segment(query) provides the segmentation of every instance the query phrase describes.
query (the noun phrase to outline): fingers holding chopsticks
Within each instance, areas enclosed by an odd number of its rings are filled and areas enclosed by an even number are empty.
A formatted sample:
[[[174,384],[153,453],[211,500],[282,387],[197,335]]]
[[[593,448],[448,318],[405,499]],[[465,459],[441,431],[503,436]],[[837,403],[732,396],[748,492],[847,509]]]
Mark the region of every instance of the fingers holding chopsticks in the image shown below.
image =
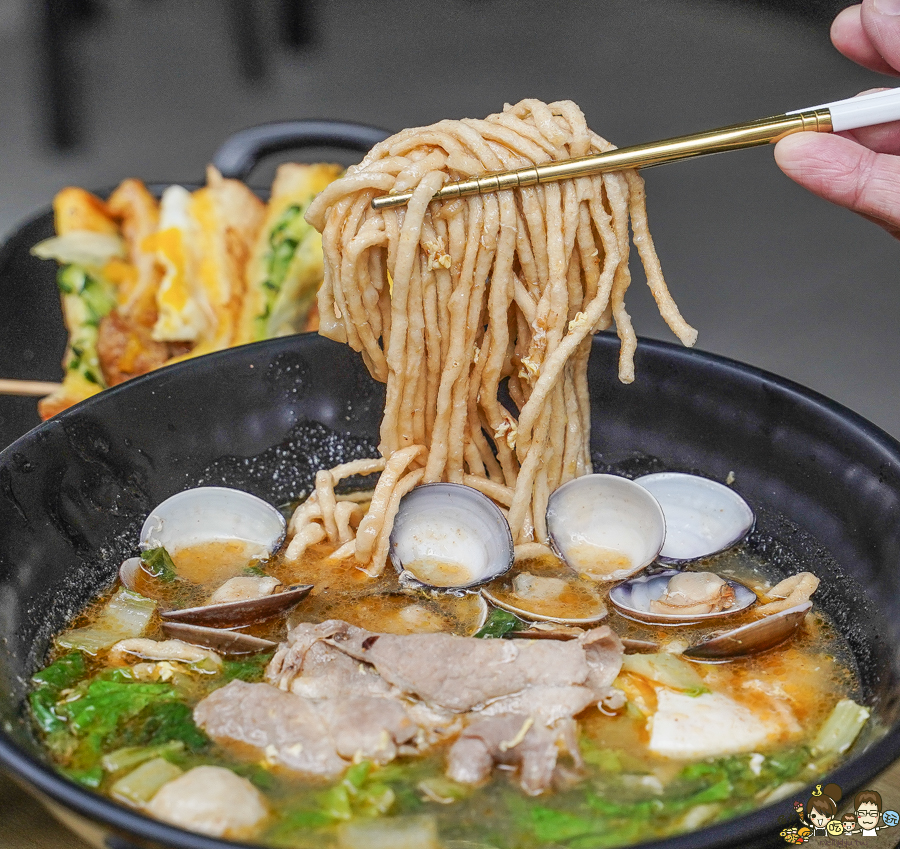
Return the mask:
[[[838,205],[848,208],[879,224],[896,237],[900,238],[900,156],[876,152],[850,138],[812,133],[801,133],[783,138],[775,147],[776,162],[787,175],[815,194]]]
[[[784,138],[775,146],[775,161],[789,177],[820,197],[852,210],[882,226],[895,237],[900,238],[900,122],[894,121],[833,135],[802,133]],[[832,24],[831,35],[835,47],[848,58],[871,70],[900,77],[900,0],[864,0],[861,4],[849,7],[839,13]]]

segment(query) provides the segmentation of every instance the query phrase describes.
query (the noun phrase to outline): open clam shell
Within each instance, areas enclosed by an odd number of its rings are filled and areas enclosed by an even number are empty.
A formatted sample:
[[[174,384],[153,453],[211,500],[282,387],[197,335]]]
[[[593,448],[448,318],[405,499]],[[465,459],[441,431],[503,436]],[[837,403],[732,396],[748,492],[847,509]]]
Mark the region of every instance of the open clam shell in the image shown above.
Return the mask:
[[[680,614],[655,612],[651,610],[651,602],[660,599],[664,594],[671,578],[682,573],[675,570],[669,570],[651,575],[642,575],[623,582],[612,589],[609,594],[610,603],[623,615],[629,618],[664,625],[684,625],[732,615],[745,611],[758,599],[755,593],[744,585],[734,580],[725,580],[734,593],[734,599],[731,606],[726,609],[710,613],[698,613]]]
[[[543,613],[521,606],[521,603],[514,603],[507,597],[500,597],[486,590],[482,590],[483,597],[493,605],[508,611],[527,621],[540,621],[556,623],[564,625],[589,625],[603,620],[607,614],[607,610],[602,601],[598,602],[592,613],[585,616],[574,616],[569,614],[563,609],[556,616]]]
[[[506,518],[491,500],[473,488],[450,482],[419,485],[402,498],[390,537],[390,556],[404,586],[451,590],[464,590],[484,584],[510,569],[514,558],[513,540]]]
[[[547,622],[565,626],[588,626],[606,618],[607,610],[602,595],[595,582],[577,575],[555,557],[547,556],[517,563],[513,570],[482,589],[481,593],[492,605],[508,611],[529,622]]]
[[[700,476],[674,472],[666,472],[641,476],[634,481],[653,495],[659,503],[665,516],[666,532],[665,541],[659,554],[660,559],[669,562],[685,562],[713,555],[732,547],[745,538],[755,524],[753,511],[742,497],[728,486]]]
[[[623,477],[601,474],[593,474],[577,478],[556,489],[550,497],[547,510],[547,528],[553,548],[566,563],[578,573],[599,581],[619,581],[641,570],[654,560],[662,547],[667,532],[663,512],[656,500],[646,489]]]
[[[243,555],[248,560],[266,558],[282,544],[286,534],[286,520],[278,510],[263,500],[243,491],[221,487],[200,487],[182,491],[165,500],[152,511],[145,521],[140,534],[140,545],[144,550],[163,546],[174,556],[179,550],[216,542],[243,543]]]
[[[225,629],[240,628],[286,614],[304,599],[309,593],[313,585],[293,586],[284,591],[252,599],[206,605],[167,611],[160,614],[164,621],[187,623]]]
[[[694,660],[712,662],[720,662],[761,652],[774,647],[787,639],[799,628],[812,606],[810,601],[801,604],[707,639],[683,651],[682,656]]]

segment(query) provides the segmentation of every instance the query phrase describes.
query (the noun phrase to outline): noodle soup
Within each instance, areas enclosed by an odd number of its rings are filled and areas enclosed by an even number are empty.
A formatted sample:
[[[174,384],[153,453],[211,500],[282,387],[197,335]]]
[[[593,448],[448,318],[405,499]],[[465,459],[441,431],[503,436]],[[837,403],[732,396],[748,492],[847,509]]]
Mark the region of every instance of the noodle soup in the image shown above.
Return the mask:
[[[434,190],[450,180],[609,149],[573,103],[525,100],[483,120],[451,121],[403,132],[380,144],[310,204],[307,219],[322,235],[326,277],[319,295],[320,332],[359,351],[372,377],[387,384],[379,455],[314,470],[314,486],[290,516],[286,544],[268,560],[242,562],[236,550],[178,550],[141,538],[142,559],[120,572],[124,583],[56,640],[56,654],[36,678],[30,706],[54,763],[70,778],[158,819],[202,833],[287,847],[450,849],[460,845],[514,849],[551,846],[591,849],[687,831],[761,806],[835,766],[867,721],[852,660],[840,635],[809,600],[819,581],[811,572],[785,576],[741,547],[683,565],[641,614],[609,597],[612,580],[650,568],[665,538],[665,511],[636,483],[615,478],[617,492],[640,489],[644,514],[623,538],[652,518],[648,557],[639,560],[573,532],[576,556],[567,563],[550,551],[549,503],[566,483],[610,484],[592,473],[587,365],[591,333],[615,325],[621,341],[619,378],[633,380],[636,339],[626,308],[630,227],[660,312],[683,344],[697,339],[665,287],[648,229],[642,179],[629,171],[455,201],[431,202]],[[482,591],[470,589],[469,569],[415,584],[388,566],[393,529],[407,494],[426,483],[461,485],[492,500],[509,556]],[[410,188],[414,197],[405,211],[371,209],[375,195]],[[609,502],[609,515],[628,522],[625,495]],[[676,611],[677,627],[652,618],[656,605]],[[423,554],[445,564],[444,551]]]
[[[203,657],[159,659],[152,649],[124,655],[116,646],[91,652],[84,634],[101,625],[111,602],[101,601],[58,640],[58,652],[37,678],[31,705],[55,765],[70,777],[131,806],[165,818],[166,810],[152,804],[167,784],[213,765],[243,778],[262,800],[260,821],[218,832],[281,847],[354,847],[385,839],[392,845],[438,847],[461,839],[500,849],[524,849],[547,845],[608,846],[682,832],[750,810],[824,773],[839,761],[845,740],[822,741],[822,728],[859,695],[852,657],[828,619],[813,613],[793,640],[763,654],[725,664],[693,664],[677,658],[684,631],[632,622],[612,612],[607,621],[622,637],[658,643],[657,652],[624,655],[613,685],[625,698],[616,706],[593,705],[577,715],[574,751],[561,751],[549,785],[532,796],[521,785],[521,764],[492,770],[488,779],[473,786],[446,776],[453,739],[385,758],[350,758],[339,777],[304,776],[286,768],[271,749],[206,736],[197,705],[232,682],[274,682],[272,652],[221,659],[218,665]],[[332,547],[317,543],[295,564],[277,556],[260,566],[287,585],[316,581],[317,585],[287,620],[255,625],[253,633],[281,641],[293,627],[339,619],[375,634],[472,634],[481,619],[477,593],[456,598],[401,589],[392,570],[374,582],[355,569],[328,560]],[[776,580],[767,565],[739,548],[705,561],[697,567],[735,576],[762,593]],[[208,597],[224,581],[221,575],[213,583],[199,586],[182,578],[166,583],[150,577],[142,588],[166,608],[184,598]],[[553,563],[527,560],[516,568],[536,573],[552,570]],[[166,640],[155,617],[144,631],[149,639]],[[202,817],[178,824],[211,832]],[[699,716],[694,724],[680,713],[687,706]],[[525,643],[509,630],[503,642]]]

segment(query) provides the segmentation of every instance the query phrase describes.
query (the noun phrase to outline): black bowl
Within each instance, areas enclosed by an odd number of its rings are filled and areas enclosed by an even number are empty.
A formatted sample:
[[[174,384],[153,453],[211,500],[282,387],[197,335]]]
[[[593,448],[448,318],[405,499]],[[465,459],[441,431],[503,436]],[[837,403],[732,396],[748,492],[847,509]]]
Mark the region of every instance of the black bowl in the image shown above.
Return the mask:
[[[350,349],[309,334],[242,347],[164,369],[94,397],[36,428],[0,454],[0,763],[46,797],[107,829],[109,846],[136,844],[213,849],[223,842],[191,834],[141,816],[63,779],[48,766],[30,727],[24,707],[28,678],[43,659],[51,638],[90,599],[113,580],[122,559],[135,553],[139,527],[148,511],[166,497],[189,486],[205,483],[238,486],[276,503],[287,502],[310,488],[315,471],[353,457],[373,455],[384,394]],[[865,701],[886,733],[829,776],[849,795],[899,757],[900,623],[894,608],[900,583],[900,444],[855,414],[799,386],[744,365],[658,342],[641,341],[636,358],[637,380],[627,387],[616,380],[617,339],[603,334],[594,341],[590,372],[595,468],[633,475],[664,468],[699,472],[723,481],[732,472],[738,489],[756,509],[759,520],[749,543],[787,574],[808,567],[823,579],[817,598],[847,638],[858,663]],[[670,848],[770,845],[791,810],[787,801],[732,821],[651,845]]]

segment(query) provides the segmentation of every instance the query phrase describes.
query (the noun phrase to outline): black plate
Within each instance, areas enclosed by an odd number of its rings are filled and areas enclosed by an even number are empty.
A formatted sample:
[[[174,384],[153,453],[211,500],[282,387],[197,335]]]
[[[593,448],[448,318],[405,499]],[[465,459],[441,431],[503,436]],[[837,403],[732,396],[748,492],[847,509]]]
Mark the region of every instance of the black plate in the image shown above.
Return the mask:
[[[0,725],[0,763],[53,799],[124,834],[165,846],[211,849],[223,843],[151,821],[62,779],[46,765],[24,715],[25,681],[42,659],[51,638],[89,598],[112,581],[121,559],[134,553],[140,524],[152,506],[187,486],[203,483],[236,485],[279,504],[310,488],[315,470],[352,457],[374,454],[383,395],[351,350],[310,334],[243,347],[163,369],[88,400],[28,434],[0,454]],[[900,444],[858,416],[807,390],[750,367],[662,343],[641,341],[636,358],[637,380],[627,387],[616,380],[617,339],[604,335],[595,339],[590,371],[593,418],[592,444],[597,469],[639,474],[663,468],[697,470],[721,480],[733,471],[737,488],[759,512],[751,543],[787,573],[809,567],[823,579],[816,600],[834,617],[856,655],[867,703],[888,734],[831,775],[848,796],[900,756],[898,721],[900,618],[895,615],[900,575]],[[656,844],[669,848],[778,845],[779,815],[793,817],[788,801],[726,823]]]

